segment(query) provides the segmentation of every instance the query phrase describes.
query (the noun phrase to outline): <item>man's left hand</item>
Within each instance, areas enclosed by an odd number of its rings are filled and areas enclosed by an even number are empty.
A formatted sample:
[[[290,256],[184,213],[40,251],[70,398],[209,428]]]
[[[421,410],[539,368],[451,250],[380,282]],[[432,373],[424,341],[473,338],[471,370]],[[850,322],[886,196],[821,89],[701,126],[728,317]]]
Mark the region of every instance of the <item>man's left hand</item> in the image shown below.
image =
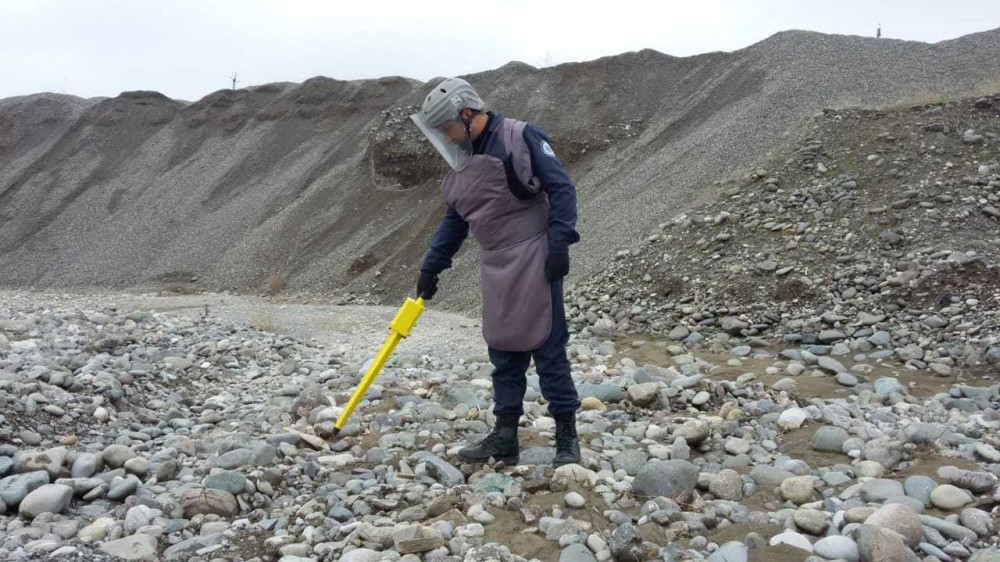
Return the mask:
[[[569,253],[550,253],[547,258],[545,266],[545,272],[547,281],[551,283],[562,279],[569,273]]]

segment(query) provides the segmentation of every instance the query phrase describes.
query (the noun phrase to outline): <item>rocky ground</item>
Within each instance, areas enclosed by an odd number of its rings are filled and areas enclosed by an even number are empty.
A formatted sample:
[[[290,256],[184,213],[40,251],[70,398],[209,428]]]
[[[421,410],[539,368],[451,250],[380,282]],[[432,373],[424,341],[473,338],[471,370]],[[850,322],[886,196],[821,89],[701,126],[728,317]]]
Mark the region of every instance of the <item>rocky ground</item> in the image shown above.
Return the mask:
[[[878,359],[893,354],[914,369],[930,368],[946,376],[955,369],[994,370],[1000,363],[1000,95],[893,110],[830,110],[810,121],[790,146],[740,180],[720,184],[718,196],[691,212],[675,216],[636,248],[619,251],[615,262],[601,274],[575,287],[570,301],[574,327],[600,335],[623,332],[660,334],[688,345],[725,351],[735,345],[763,340],[823,348],[837,344]]]
[[[999,501],[998,387],[972,374],[911,369],[895,356],[876,358],[833,356],[817,348],[735,346],[723,356],[660,338],[606,338],[576,333],[571,344],[575,377],[586,400],[579,420],[585,460],[554,470],[549,463],[554,422],[547,416],[533,376],[526,401],[521,464],[515,467],[464,466],[454,454],[460,445],[489,429],[489,367],[474,346],[449,345],[447,333],[462,343],[475,323],[435,318],[407,342],[436,337],[440,360],[427,348],[403,349],[386,369],[344,433],[332,438],[332,423],[379,341],[345,347],[327,332],[313,339],[272,334],[229,319],[236,304],[186,307],[172,299],[103,296],[99,298],[3,293],[0,302],[0,499],[0,559],[333,560],[724,560],[907,560],[995,560],[994,508]]]

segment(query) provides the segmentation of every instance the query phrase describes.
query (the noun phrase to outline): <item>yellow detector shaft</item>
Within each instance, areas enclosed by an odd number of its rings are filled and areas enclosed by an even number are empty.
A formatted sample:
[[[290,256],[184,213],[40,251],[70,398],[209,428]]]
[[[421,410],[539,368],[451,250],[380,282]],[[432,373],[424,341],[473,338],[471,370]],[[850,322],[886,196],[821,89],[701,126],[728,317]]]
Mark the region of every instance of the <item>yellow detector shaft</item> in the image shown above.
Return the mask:
[[[395,316],[389,327],[390,333],[371,365],[363,377],[335,423],[334,435],[338,434],[345,426],[352,413],[367,393],[368,389],[392,354],[400,340],[408,336],[422,313],[424,300],[418,296],[417,300],[408,297]]]

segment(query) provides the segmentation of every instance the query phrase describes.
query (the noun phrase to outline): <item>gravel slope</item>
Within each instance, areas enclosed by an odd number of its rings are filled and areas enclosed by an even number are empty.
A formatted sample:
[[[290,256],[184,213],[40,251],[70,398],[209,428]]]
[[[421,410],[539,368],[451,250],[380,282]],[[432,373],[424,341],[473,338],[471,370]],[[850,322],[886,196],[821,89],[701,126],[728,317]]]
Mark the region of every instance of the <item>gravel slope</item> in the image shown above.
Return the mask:
[[[427,165],[427,149],[400,118],[427,86],[401,78],[346,82],[317,77],[300,84],[283,83],[212,94],[188,105],[152,92],[133,92],[109,99],[85,101],[45,94],[0,101],[0,283],[24,287],[187,285],[202,289],[260,290],[268,286],[320,292],[345,289],[365,299],[393,305],[412,288],[414,272],[442,210],[437,184],[440,169]],[[469,77],[499,112],[539,122],[550,133],[580,188],[582,244],[574,251],[574,278],[582,278],[603,267],[617,249],[631,246],[655,226],[701,198],[713,196],[712,182],[728,177],[780,146],[787,132],[824,107],[846,103],[879,104],[935,92],[954,93],[976,89],[1000,76],[1000,30],[933,44],[789,31],[739,51],[682,58],[646,51],[539,70],[517,63]],[[477,292],[472,245],[454,272],[443,281],[442,305],[475,313]]]

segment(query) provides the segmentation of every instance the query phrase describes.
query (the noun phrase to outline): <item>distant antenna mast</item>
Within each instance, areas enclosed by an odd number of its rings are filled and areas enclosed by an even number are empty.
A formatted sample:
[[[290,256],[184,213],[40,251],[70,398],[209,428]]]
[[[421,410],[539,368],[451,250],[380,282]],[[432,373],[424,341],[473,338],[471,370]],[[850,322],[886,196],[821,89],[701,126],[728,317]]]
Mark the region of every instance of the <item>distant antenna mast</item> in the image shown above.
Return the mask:
[[[877,29],[877,38],[880,38],[881,36],[881,23],[879,23]]]
[[[238,73],[234,72],[231,78],[232,84],[232,90],[234,90],[235,92],[237,82],[238,82],[237,78],[237,74]]]

